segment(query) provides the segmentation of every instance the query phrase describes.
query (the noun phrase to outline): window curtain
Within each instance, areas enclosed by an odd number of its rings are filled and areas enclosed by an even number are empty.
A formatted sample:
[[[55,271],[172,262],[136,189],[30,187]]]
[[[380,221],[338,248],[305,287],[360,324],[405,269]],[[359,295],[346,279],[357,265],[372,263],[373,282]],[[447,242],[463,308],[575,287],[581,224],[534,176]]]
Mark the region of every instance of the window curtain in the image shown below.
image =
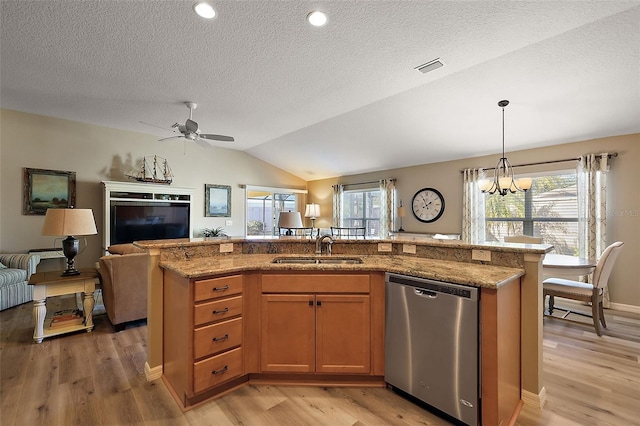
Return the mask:
[[[381,208],[380,213],[380,223],[379,238],[387,238],[392,228],[392,223],[394,215],[395,197],[395,179],[380,179],[380,204]]]
[[[579,256],[596,259],[600,256],[606,247],[606,175],[608,168],[608,153],[590,154],[580,157],[577,168],[578,220],[578,240]],[[610,307],[610,301],[608,288],[604,287],[603,306]]]
[[[333,226],[339,227],[343,225],[341,221],[342,217],[342,197],[344,189],[344,185],[333,185]]]
[[[482,174],[482,169],[463,169],[463,200],[462,235],[462,240],[468,243],[476,244],[484,241],[485,237],[485,197],[478,187],[478,182],[481,178]]]

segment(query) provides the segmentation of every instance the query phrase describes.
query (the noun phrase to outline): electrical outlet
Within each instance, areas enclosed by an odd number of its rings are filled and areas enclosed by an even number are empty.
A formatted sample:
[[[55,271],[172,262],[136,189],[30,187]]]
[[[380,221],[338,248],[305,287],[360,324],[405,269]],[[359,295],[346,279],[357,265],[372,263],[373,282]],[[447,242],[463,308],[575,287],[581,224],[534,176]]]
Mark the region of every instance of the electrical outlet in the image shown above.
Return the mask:
[[[228,253],[233,252],[233,243],[224,243],[220,244],[220,253]]]
[[[416,254],[416,245],[414,244],[403,244],[403,253],[412,254]]]
[[[491,251],[488,250],[474,249],[472,251],[472,259],[475,260],[490,262],[491,260]]]
[[[232,220],[226,220],[225,222],[225,226],[232,226],[232,222],[233,224]]]
[[[392,244],[390,243],[378,243],[378,252],[392,252]]]

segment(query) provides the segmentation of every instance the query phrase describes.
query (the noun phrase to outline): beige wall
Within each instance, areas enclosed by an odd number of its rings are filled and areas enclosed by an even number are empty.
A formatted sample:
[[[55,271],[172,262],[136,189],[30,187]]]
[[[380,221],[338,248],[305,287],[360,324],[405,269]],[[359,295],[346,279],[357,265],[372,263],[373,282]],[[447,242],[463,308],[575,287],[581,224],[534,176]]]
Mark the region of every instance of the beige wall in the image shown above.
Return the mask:
[[[180,141],[158,142],[156,136],[130,132],[2,109],[0,113],[0,237],[0,252],[24,252],[33,248],[54,247],[54,237],[40,236],[44,216],[22,216],[22,171],[23,167],[71,171],[76,171],[77,193],[77,208],[93,208],[99,235],[87,237],[88,249],[78,256],[76,263],[82,267],[92,266],[99,256],[102,243],[103,216],[101,180],[128,181],[124,175],[142,156],[155,155],[167,158],[175,176],[173,185],[195,188],[192,217],[194,233],[205,227],[223,227],[229,235],[244,235],[245,210],[244,205],[244,190],[238,185],[247,184],[306,189],[305,181],[242,152],[221,148],[206,149],[193,144]],[[232,189],[232,218],[216,218],[204,217],[204,184],[230,185]],[[227,219],[232,219],[232,227],[225,224]],[[48,267],[57,260],[47,260]]]
[[[625,242],[625,247],[618,260],[610,282],[612,302],[640,307],[640,281],[635,268],[640,262],[640,182],[640,134],[634,134],[586,141],[507,153],[507,157],[512,164],[520,164],[572,158],[588,153],[618,152],[619,156],[610,161],[610,171],[607,178],[609,187],[607,205],[608,215],[607,236],[609,242],[620,240]],[[408,207],[414,194],[423,187],[433,187],[442,192],[445,198],[445,212],[439,220],[428,225],[416,220],[409,211],[403,221],[403,228],[408,232],[433,233],[461,233],[462,191],[462,169],[479,167],[493,168],[499,156],[494,155],[383,171],[308,182],[309,200],[321,204],[322,217],[316,221],[317,227],[331,227],[332,197],[332,185],[338,183],[345,184],[376,180],[385,177],[393,177],[397,179],[396,185],[398,198]],[[549,170],[559,170],[575,168],[575,162],[519,168],[515,171],[519,174],[532,173]]]

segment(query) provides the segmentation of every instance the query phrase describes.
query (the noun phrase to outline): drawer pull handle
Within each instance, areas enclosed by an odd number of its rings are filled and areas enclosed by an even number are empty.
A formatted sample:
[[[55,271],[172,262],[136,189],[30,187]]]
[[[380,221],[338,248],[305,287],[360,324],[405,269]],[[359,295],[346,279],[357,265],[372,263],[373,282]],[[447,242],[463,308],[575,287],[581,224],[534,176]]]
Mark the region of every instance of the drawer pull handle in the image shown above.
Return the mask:
[[[227,370],[228,372],[228,366],[226,365],[221,369],[217,370],[213,370],[212,373],[213,375],[217,375],[225,373]]]
[[[214,337],[212,340],[215,342],[225,341],[225,340],[229,339],[229,335],[227,334],[223,335],[225,336],[219,337]]]
[[[229,289],[229,285],[226,285],[222,287],[213,287],[213,291],[216,292],[225,291]]]
[[[213,310],[212,314],[215,315],[224,314],[228,312],[230,308],[226,307],[222,310]]]

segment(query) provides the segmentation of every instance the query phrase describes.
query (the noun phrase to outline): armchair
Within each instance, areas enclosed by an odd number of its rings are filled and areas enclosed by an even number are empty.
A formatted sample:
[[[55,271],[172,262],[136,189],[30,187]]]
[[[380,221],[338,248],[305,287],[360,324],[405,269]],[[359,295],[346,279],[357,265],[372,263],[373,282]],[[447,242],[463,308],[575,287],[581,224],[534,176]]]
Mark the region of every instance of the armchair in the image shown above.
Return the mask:
[[[41,257],[37,254],[0,254],[0,262],[5,268],[0,267],[0,311],[28,302],[33,301],[33,287],[28,285],[29,278],[35,272]]]
[[[123,330],[128,322],[140,320],[147,318],[147,306],[148,266],[149,258],[147,252],[130,244],[109,247],[109,251],[113,254],[99,258],[99,272],[101,280],[103,301],[108,318],[117,332]]]

